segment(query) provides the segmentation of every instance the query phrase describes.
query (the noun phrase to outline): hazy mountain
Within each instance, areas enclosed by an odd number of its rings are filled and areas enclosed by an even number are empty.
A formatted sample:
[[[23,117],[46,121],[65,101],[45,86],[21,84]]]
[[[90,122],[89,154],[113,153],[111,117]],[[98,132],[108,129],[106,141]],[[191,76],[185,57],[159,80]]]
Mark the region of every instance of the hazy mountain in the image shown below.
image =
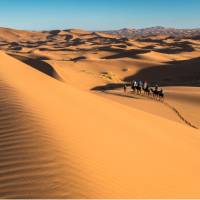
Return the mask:
[[[200,36],[200,28],[188,29],[181,29],[171,28],[167,28],[160,26],[155,26],[157,27],[152,27],[139,29],[131,28],[133,29],[128,29],[126,28],[118,30],[106,31],[105,32],[113,34],[115,34],[126,37],[131,38],[146,37],[158,35],[162,35],[171,37],[182,38],[194,38],[195,40],[195,37],[199,38]]]

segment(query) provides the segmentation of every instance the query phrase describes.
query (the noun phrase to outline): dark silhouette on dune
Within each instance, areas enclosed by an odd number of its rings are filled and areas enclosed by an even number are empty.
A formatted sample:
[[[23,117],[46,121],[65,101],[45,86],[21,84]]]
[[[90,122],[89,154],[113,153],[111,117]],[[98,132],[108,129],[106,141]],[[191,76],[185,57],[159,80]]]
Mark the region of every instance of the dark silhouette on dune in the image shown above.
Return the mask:
[[[12,56],[17,59],[32,67],[37,70],[38,70],[43,73],[51,77],[60,81],[62,81],[62,79],[55,70],[52,66],[45,62],[41,60],[22,56],[20,55],[10,54],[8,55]]]

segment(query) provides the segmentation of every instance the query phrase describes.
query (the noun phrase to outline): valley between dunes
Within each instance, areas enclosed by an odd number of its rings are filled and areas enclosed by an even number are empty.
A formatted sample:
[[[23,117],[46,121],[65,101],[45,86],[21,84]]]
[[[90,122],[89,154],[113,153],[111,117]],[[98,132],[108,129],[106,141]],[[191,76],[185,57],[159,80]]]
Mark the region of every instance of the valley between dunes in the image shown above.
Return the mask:
[[[157,41],[145,42],[123,38],[103,33],[74,30],[47,32],[31,32],[3,29],[0,33],[1,42],[0,63],[0,198],[200,198],[200,130],[200,91],[199,87],[200,73],[199,63],[200,43],[194,40],[180,40],[178,46],[176,41],[167,38],[163,39],[164,45]],[[153,85],[156,81],[163,88],[166,94],[164,103],[152,99],[143,95],[134,95],[130,93],[130,88],[126,96],[122,90],[122,83],[137,79],[147,80]],[[189,45],[193,50],[188,51]]]

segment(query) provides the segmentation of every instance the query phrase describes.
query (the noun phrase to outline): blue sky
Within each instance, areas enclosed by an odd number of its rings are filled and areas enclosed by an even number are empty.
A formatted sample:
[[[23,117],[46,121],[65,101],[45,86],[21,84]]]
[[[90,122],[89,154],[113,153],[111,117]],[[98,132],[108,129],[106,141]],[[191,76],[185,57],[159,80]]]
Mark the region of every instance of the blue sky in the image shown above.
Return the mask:
[[[154,26],[159,25],[168,27],[187,28],[200,27],[200,0],[0,0],[0,27],[9,27],[21,29],[43,30],[56,29],[81,28],[91,30],[107,30],[123,28],[137,28]]]

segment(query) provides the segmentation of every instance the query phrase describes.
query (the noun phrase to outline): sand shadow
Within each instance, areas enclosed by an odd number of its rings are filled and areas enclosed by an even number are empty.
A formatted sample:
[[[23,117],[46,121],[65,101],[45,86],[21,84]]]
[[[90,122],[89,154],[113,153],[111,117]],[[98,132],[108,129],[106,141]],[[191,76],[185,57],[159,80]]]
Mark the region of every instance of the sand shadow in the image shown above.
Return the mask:
[[[103,46],[101,47],[96,48],[97,51],[105,51],[119,53],[121,53],[125,50],[114,48],[111,46]]]
[[[76,46],[81,45],[87,43],[85,41],[80,38],[76,38],[74,39],[70,42],[71,47],[72,46]]]
[[[141,49],[150,50],[155,50],[156,46],[152,45],[149,45],[144,47]]]
[[[8,54],[11,56],[32,67],[37,70],[57,80],[62,81],[63,81],[62,79],[53,67],[49,64],[41,60],[37,59],[35,59],[19,55],[13,54]]]
[[[110,91],[103,91],[104,94],[117,96],[126,98],[137,99],[141,99],[141,98],[131,95],[131,93],[125,93],[127,94],[123,93],[117,93]]]
[[[175,61],[169,62],[164,65],[157,66],[153,66],[149,68],[142,69],[137,73],[133,75],[129,76],[124,79],[124,81],[129,82],[133,80],[148,80],[149,83],[154,84],[158,83],[159,85],[164,86],[200,86],[200,67],[199,65],[200,61],[200,57],[196,58],[194,58],[189,60],[179,61]]]
[[[75,58],[70,59],[70,61],[77,62],[83,60],[85,60],[88,59],[84,56],[80,56]]]
[[[117,93],[112,91],[123,88],[124,84],[122,83],[108,83],[110,84],[106,84],[104,85],[98,86],[91,88],[91,91],[96,91],[101,92],[105,94],[109,94],[122,97],[131,98],[137,99],[141,99],[141,98],[131,95],[131,92],[125,93],[127,94],[123,93]],[[129,87],[132,85],[128,83],[126,85]]]
[[[96,86],[90,89],[93,91],[98,91],[105,92],[105,91],[118,89],[123,87],[124,84],[122,83],[111,83],[103,85],[99,86]]]
[[[186,41],[182,42],[177,42],[170,44],[167,45],[171,46],[163,49],[155,49],[156,52],[168,54],[175,54],[185,52],[191,52],[196,50],[192,47],[192,46],[190,42]]]
[[[165,45],[167,43],[165,41],[161,39],[157,39],[145,38],[142,38],[135,40],[139,42],[143,42],[156,43],[161,45]]]
[[[150,50],[138,49],[134,49],[132,50],[120,50],[121,52],[117,54],[109,56],[103,57],[103,59],[112,59],[127,58],[138,58],[137,54],[138,56],[138,54],[142,54],[150,52]]]

